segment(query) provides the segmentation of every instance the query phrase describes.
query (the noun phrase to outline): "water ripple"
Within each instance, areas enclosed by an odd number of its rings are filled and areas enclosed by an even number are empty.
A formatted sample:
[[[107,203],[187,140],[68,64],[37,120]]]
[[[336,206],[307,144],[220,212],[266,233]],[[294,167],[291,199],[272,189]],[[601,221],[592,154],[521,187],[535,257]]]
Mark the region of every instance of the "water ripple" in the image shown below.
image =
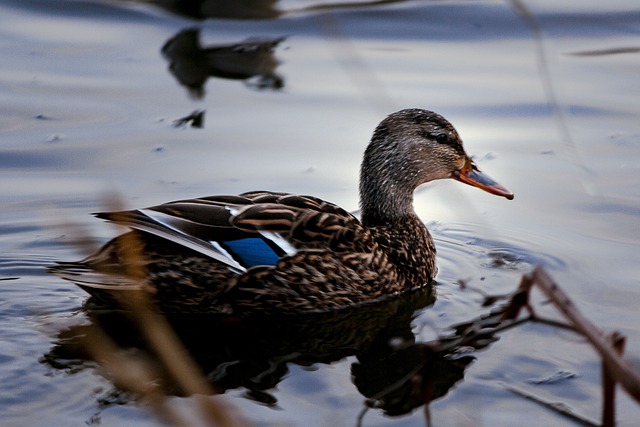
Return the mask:
[[[566,268],[567,264],[562,258],[541,249],[539,245],[527,242],[539,242],[540,239],[533,238],[527,241],[519,241],[515,238],[510,241],[478,236],[476,232],[477,224],[453,224],[446,227],[431,227],[438,250],[440,263],[455,265],[457,270],[476,270],[480,267],[492,269],[499,269],[523,271],[529,271],[533,266],[541,265],[550,270],[562,270]]]

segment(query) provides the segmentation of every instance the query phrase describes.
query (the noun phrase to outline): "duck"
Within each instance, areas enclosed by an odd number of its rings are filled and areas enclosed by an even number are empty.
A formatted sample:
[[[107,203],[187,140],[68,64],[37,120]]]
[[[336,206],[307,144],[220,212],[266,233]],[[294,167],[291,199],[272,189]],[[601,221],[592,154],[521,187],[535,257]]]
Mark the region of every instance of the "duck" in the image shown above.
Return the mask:
[[[450,178],[511,200],[513,193],[483,173],[466,153],[458,131],[442,116],[426,109],[410,108],[391,113],[378,124],[364,152],[359,178],[360,218],[335,204],[313,196],[269,191],[252,191],[237,195],[220,195],[175,201],[141,209],[95,213],[98,218],[128,227],[128,231],[114,238],[93,254],[79,262],[59,263],[53,272],[83,288],[100,304],[113,305],[134,291],[143,291],[161,313],[218,313],[241,316],[252,313],[295,314],[338,310],[405,294],[432,285],[436,271],[436,248],[430,232],[414,210],[413,193],[419,186],[437,180]]]

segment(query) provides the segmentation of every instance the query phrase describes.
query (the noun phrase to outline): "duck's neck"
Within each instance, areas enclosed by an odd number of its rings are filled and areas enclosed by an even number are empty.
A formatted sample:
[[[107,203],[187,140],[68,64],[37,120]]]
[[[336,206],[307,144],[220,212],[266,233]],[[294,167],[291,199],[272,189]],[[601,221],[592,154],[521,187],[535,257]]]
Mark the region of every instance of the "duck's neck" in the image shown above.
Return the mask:
[[[363,173],[361,177],[360,186],[360,196],[361,218],[363,225],[370,227],[396,224],[401,223],[407,218],[415,218],[416,216],[413,206],[413,188],[408,188],[388,179],[378,179]]]
[[[376,193],[364,193],[361,200],[362,209],[361,221],[369,230],[379,246],[386,254],[388,258],[396,267],[401,279],[409,287],[425,285],[436,273],[435,262],[436,249],[432,238],[427,228],[414,212],[411,194],[402,196],[383,191]]]

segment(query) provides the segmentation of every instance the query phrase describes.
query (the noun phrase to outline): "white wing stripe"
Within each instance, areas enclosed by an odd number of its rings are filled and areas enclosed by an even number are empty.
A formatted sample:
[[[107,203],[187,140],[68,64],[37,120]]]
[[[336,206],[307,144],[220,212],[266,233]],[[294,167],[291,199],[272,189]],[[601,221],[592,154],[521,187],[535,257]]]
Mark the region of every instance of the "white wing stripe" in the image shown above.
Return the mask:
[[[236,261],[233,258],[218,242],[214,241],[210,241],[209,243],[218,251],[224,256],[228,258],[231,262],[236,263],[232,267],[237,269],[238,268],[242,270],[236,272],[240,273],[246,271],[246,269]]]
[[[270,232],[264,232],[260,231],[260,234],[265,238],[271,241],[279,247],[288,255],[293,255],[298,251],[295,247],[283,237],[276,233]]]
[[[167,219],[176,218],[169,215],[141,208],[140,212],[167,228],[175,232],[175,233],[166,232],[156,227],[148,226],[141,224],[135,224],[129,225],[133,228],[148,232],[203,254],[232,267],[242,272],[247,270],[236,261],[225,251],[218,245],[214,245],[210,242],[200,240],[203,243],[199,243],[188,238],[190,236],[171,225],[171,221],[167,221]],[[205,245],[209,242],[211,246]],[[179,236],[185,236],[184,238]],[[198,240],[197,238],[192,238]]]

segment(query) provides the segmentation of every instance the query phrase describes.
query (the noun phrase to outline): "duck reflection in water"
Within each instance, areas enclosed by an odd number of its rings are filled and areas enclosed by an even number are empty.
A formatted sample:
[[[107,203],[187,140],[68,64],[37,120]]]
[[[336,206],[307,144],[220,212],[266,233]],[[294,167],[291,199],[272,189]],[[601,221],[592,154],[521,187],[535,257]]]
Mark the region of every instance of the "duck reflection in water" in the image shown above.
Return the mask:
[[[219,393],[232,389],[245,389],[247,398],[277,408],[276,386],[287,378],[290,365],[310,366],[320,363],[327,364],[355,356],[351,369],[353,381],[358,390],[367,400],[367,406],[382,409],[387,415],[401,415],[444,395],[463,377],[466,367],[474,358],[470,356],[455,356],[456,349],[444,352],[434,351],[432,345],[416,342],[411,323],[417,313],[434,302],[434,287],[427,287],[400,298],[392,298],[348,309],[327,313],[246,318],[241,320],[218,315],[169,315],[167,319],[204,376]],[[120,347],[158,369],[156,373],[163,390],[167,395],[184,395],[145,341],[126,312],[119,311],[93,310],[90,301],[84,309],[91,323],[72,327],[59,333],[54,346],[41,360],[49,366],[72,373],[94,366],[86,338],[97,328],[106,333]],[[101,406],[124,403],[122,394],[114,391],[97,399]]]
[[[169,11],[174,14],[202,20],[210,18],[235,19],[274,19],[280,17],[283,13],[276,7],[279,0],[142,0],[148,3],[150,3]]]
[[[291,13],[302,13],[371,7],[394,3],[406,2],[408,0],[397,0],[347,1],[323,2],[319,0],[316,4],[301,5],[295,4],[300,2],[291,2],[289,9],[278,8],[279,0],[133,0],[155,5],[177,15],[199,20],[205,20],[211,18],[218,19],[261,20],[276,19]],[[118,0],[128,2],[132,0]]]
[[[284,79],[274,72],[279,63],[274,54],[275,48],[283,41],[284,37],[272,39],[256,39],[250,38],[239,43],[209,46],[205,48],[200,43],[200,30],[196,28],[189,28],[182,31],[167,41],[161,50],[163,55],[170,62],[169,70],[181,84],[187,88],[191,96],[195,98],[203,98],[205,91],[204,86],[209,77],[216,77],[226,79],[243,80],[251,87],[259,89],[281,89],[284,85]]]

